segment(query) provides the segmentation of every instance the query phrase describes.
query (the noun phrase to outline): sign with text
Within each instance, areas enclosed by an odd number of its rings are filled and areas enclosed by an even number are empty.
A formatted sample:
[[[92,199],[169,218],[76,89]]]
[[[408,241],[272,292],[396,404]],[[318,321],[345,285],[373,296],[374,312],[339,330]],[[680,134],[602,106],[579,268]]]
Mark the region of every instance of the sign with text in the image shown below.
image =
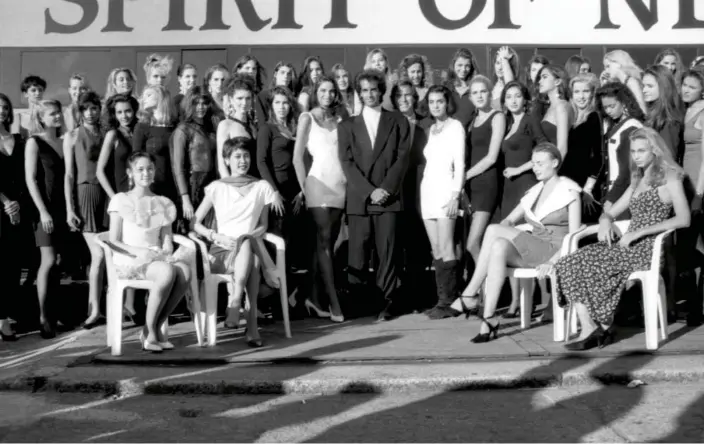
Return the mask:
[[[164,46],[219,45],[424,44],[492,44],[572,45],[579,44],[704,44],[704,0],[0,0],[0,47]]]

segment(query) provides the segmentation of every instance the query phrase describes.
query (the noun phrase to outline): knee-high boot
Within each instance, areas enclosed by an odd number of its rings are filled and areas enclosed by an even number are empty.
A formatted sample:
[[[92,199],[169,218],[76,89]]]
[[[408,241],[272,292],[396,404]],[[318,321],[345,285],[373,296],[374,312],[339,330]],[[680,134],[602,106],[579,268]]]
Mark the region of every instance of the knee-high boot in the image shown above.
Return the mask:
[[[458,289],[458,274],[457,270],[459,262],[456,260],[446,262],[441,260],[440,267],[441,273],[435,273],[440,282],[439,285],[443,290],[438,292],[438,302],[434,308],[427,314],[430,319],[442,319],[455,316],[450,307],[457,295]]]

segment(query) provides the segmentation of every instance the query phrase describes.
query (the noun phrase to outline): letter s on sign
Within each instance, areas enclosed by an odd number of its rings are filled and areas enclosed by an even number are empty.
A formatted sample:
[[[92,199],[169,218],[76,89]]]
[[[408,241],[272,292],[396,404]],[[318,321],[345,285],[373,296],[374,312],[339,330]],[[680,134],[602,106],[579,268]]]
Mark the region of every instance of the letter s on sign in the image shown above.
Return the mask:
[[[99,8],[98,4],[98,0],[63,0],[63,1],[76,4],[76,5],[80,6],[83,12],[81,19],[77,23],[68,25],[55,21],[50,12],[50,8],[46,8],[44,13],[45,19],[45,34],[53,33],[64,34],[69,34],[81,32],[90,26],[94,22],[97,17]]]

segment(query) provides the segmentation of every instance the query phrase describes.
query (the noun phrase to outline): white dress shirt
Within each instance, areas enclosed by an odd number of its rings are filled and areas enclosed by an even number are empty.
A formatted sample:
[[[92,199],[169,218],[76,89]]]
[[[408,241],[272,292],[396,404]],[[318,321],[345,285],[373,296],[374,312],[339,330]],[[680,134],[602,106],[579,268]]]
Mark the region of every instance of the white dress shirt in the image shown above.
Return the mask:
[[[373,148],[376,138],[380,119],[381,115],[381,105],[374,107],[370,107],[364,106],[362,112],[362,116],[364,120],[371,142]]]

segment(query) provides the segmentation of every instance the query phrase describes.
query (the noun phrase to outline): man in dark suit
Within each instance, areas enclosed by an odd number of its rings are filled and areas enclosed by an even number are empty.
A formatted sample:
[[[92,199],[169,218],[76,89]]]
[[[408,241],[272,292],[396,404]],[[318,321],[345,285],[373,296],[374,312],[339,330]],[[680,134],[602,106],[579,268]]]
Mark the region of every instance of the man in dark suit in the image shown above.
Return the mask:
[[[401,192],[408,161],[410,131],[408,121],[399,113],[381,109],[382,98],[386,92],[386,84],[383,74],[371,69],[357,75],[354,86],[364,105],[360,115],[345,120],[338,125],[338,137],[340,160],[347,179],[347,200],[346,207],[349,237],[348,278],[353,295],[359,295],[368,269],[369,248],[373,245],[378,259],[376,269],[376,288],[383,294],[386,304],[379,316],[379,320],[388,320],[398,313],[399,301],[395,298],[399,288],[400,249],[396,234],[398,217],[403,209]]]

